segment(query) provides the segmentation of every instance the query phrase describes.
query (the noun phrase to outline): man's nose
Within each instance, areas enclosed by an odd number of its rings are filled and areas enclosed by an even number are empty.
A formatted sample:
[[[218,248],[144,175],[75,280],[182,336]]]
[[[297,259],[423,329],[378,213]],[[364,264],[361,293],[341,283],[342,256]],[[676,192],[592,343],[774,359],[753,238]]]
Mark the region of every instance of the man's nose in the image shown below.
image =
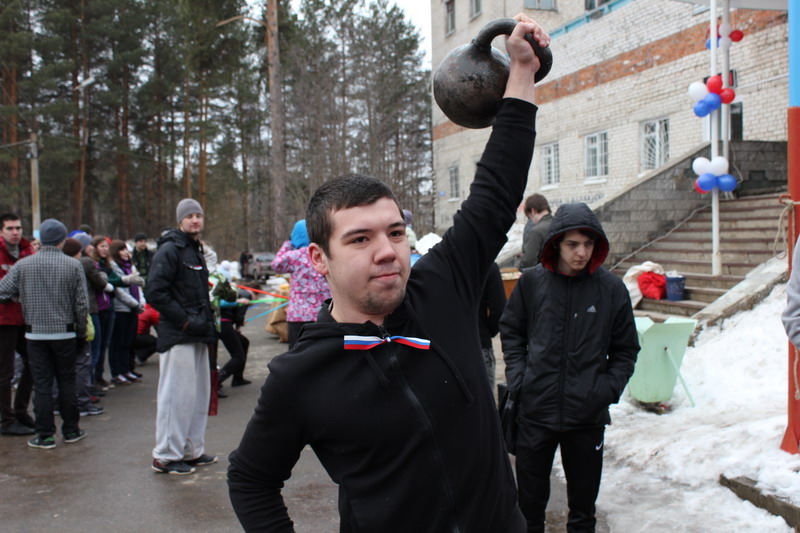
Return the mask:
[[[396,255],[396,251],[390,239],[386,236],[380,236],[377,241],[377,249],[375,253],[375,262],[379,263],[395,259]]]

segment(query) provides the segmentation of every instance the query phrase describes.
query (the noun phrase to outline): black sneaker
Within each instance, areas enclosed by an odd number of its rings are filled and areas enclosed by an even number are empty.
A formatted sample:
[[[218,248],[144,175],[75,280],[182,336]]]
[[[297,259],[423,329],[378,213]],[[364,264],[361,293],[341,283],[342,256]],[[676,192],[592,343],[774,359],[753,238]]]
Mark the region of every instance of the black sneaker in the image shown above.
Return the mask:
[[[155,458],[152,463],[151,468],[157,472],[175,475],[188,475],[195,472],[195,468],[187,464],[183,461],[171,461],[161,462]]]
[[[101,407],[91,406],[86,410],[84,411],[80,411],[80,415],[81,417],[90,416],[95,416],[100,415],[104,413],[104,408]]]
[[[190,466],[205,466],[213,464],[218,461],[218,456],[214,455],[214,456],[203,454],[201,456],[194,459],[188,460],[184,460],[185,463]]]
[[[231,385],[233,387],[237,387],[251,384],[252,382],[243,378],[241,379],[233,379]]]
[[[47,449],[51,449],[56,447],[55,437],[51,436],[44,437],[42,436],[38,436],[28,441],[28,446],[32,448]]]
[[[64,442],[69,443],[73,443],[77,442],[81,440],[87,436],[87,432],[84,430],[79,430],[73,433],[64,434]]]
[[[28,426],[15,421],[11,424],[6,427],[0,428],[0,434],[6,436],[18,436],[31,435],[35,434],[35,430]]]

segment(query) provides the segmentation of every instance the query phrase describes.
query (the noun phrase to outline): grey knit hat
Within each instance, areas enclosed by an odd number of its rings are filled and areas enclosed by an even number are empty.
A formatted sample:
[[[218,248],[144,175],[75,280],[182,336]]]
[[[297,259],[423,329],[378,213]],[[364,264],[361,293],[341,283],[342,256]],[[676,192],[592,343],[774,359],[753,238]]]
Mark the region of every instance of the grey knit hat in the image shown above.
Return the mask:
[[[66,227],[63,223],[56,219],[50,219],[43,221],[39,229],[40,239],[43,246],[56,246],[67,238],[68,232]]]
[[[199,203],[195,200],[190,198],[184,198],[177,204],[176,213],[177,222],[179,225],[184,218],[193,214],[205,215],[203,209]]]
[[[72,237],[76,240],[81,244],[81,252],[92,242],[92,237],[86,233],[81,232]]]

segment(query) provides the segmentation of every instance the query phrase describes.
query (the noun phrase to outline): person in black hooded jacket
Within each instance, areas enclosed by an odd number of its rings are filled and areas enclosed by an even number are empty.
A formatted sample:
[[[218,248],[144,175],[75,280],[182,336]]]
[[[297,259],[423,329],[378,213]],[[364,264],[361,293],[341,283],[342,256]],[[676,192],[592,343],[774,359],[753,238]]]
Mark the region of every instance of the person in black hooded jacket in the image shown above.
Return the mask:
[[[595,529],[595,505],[601,478],[605,424],[610,423],[609,404],[617,403],[633,371],[639,347],[629,293],[619,278],[601,266],[608,253],[609,245],[601,224],[587,205],[578,203],[559,206],[543,246],[540,265],[522,272],[499,323],[509,389],[518,393],[519,408],[516,462],[520,507],[528,522],[528,532],[543,532],[553,458],[559,445],[567,483],[569,514],[567,528],[568,532],[589,532]]]
[[[188,198],[180,201],[176,209],[177,230],[169,230],[158,240],[158,249],[152,261],[145,291],[147,301],[157,310],[160,316],[157,328],[157,349],[159,353],[159,379],[157,399],[156,438],[151,467],[157,472],[178,475],[192,474],[195,467],[216,463],[217,457],[203,453],[210,395],[210,374],[208,354],[208,344],[216,341],[216,332],[208,289],[208,272],[199,238],[204,225],[203,210],[197,201]]]
[[[327,182],[314,193],[306,212],[312,265],[329,280],[332,297],[318,314],[317,322],[305,325],[294,348],[273,360],[256,409],[236,450],[231,453],[228,474],[229,492],[234,509],[245,531],[286,532],[295,531],[280,492],[305,446],[309,444],[339,489],[340,532],[413,533],[523,533],[525,521],[517,507],[513,475],[500,432],[495,400],[486,378],[477,331],[477,309],[486,273],[505,241],[523,194],[535,138],[534,74],[540,66],[523,34],[530,33],[545,47],[550,39],[533,20],[518,14],[519,23],[506,43],[512,61],[509,82],[469,195],[443,240],[411,267],[402,209],[387,186],[374,178],[353,175]]]

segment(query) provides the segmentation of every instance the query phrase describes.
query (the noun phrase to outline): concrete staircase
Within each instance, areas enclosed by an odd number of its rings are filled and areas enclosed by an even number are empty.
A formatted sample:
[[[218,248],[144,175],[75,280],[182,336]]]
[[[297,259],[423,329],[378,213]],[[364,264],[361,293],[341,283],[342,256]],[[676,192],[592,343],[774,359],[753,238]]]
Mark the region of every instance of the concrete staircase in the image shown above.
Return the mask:
[[[711,205],[700,209],[665,236],[657,239],[615,265],[613,271],[622,277],[630,267],[648,261],[660,264],[666,272],[676,271],[685,277],[685,300],[677,301],[643,299],[634,311],[637,316],[650,316],[653,320],[660,321],[671,315],[692,316],[700,312],[744,279],[747,274],[776,255],[773,249],[783,205],[778,202],[779,192],[720,201],[720,247],[722,263],[722,276],[711,276]],[[784,243],[780,240],[777,252],[784,251]],[[785,235],[785,222],[782,230]]]

